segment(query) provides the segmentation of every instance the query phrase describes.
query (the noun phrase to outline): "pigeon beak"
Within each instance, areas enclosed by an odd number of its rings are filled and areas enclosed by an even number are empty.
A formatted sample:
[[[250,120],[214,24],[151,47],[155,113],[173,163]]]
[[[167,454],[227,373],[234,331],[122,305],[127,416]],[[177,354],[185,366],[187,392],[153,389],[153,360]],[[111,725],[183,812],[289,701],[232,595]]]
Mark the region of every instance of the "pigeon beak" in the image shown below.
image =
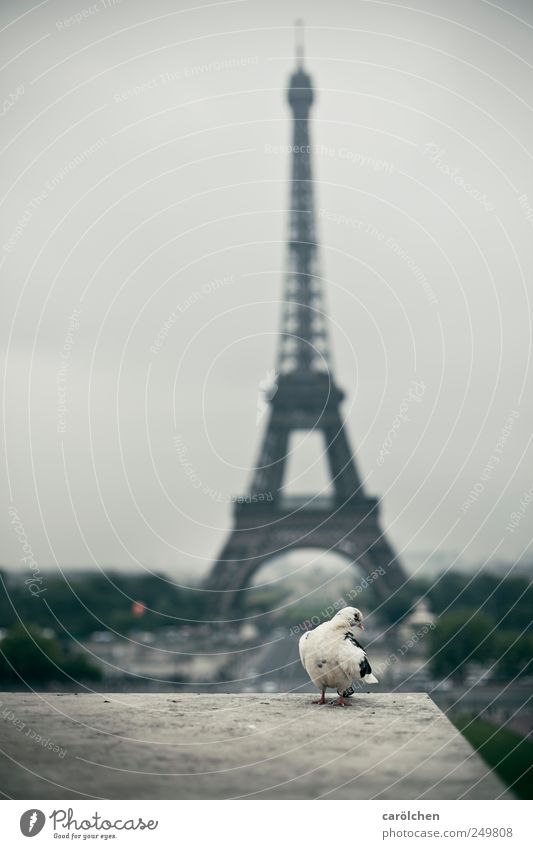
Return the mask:
[[[365,630],[364,626],[362,622],[359,622],[358,625],[360,629],[364,631]]]

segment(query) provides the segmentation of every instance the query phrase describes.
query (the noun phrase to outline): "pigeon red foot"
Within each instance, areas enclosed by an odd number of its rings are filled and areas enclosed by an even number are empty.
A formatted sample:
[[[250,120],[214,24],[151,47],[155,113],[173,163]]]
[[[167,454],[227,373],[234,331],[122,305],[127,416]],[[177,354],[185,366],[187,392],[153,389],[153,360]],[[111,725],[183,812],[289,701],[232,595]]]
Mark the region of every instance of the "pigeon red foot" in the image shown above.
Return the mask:
[[[311,703],[321,705],[326,704],[325,693],[324,689],[322,692],[321,690],[321,696],[319,700],[315,700]]]

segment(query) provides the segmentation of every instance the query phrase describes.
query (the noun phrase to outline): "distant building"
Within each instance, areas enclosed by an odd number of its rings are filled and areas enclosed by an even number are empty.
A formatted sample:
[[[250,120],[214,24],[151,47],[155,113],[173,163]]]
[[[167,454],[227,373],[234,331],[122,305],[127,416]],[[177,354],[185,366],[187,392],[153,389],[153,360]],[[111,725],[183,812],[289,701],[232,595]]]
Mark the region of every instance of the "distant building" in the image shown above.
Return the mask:
[[[423,640],[421,636],[427,626],[434,626],[436,616],[430,610],[428,603],[425,599],[419,599],[415,604],[413,612],[403,621],[399,629],[399,635],[402,641],[406,642],[410,640],[415,642],[414,648],[423,646]]]

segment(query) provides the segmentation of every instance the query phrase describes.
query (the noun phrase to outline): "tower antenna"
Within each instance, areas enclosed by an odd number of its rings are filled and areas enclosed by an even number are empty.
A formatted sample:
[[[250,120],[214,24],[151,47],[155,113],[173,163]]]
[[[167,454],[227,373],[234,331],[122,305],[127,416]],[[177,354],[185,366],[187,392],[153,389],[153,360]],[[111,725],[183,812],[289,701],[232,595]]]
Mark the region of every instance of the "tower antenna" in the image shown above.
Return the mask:
[[[302,69],[304,61],[304,23],[302,19],[297,19],[295,22],[295,51],[298,69]]]

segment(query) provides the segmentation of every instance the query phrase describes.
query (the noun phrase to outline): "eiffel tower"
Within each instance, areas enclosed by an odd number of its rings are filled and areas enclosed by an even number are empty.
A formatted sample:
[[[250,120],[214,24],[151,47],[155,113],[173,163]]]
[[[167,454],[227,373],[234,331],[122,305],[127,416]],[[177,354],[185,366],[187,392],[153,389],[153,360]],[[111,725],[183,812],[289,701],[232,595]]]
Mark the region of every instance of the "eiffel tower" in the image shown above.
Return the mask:
[[[297,38],[297,67],[289,80],[288,100],[293,116],[291,195],[287,266],[277,365],[277,390],[270,392],[268,421],[258,461],[248,493],[235,501],[233,528],[206,582],[205,589],[213,592],[214,604],[220,614],[230,617],[241,610],[244,593],[254,574],[266,561],[303,546],[338,552],[347,558],[365,575],[380,567],[385,571],[372,585],[380,598],[384,599],[403,584],[405,577],[402,567],[380,528],[377,499],[365,495],[341,416],[340,405],[344,395],[333,379],[322,279],[319,268],[314,208],[309,116],[314,97],[311,78],[304,68],[303,41]],[[321,432],[332,484],[330,497],[317,493],[299,498],[285,496],[283,489],[290,435],[296,431]]]

